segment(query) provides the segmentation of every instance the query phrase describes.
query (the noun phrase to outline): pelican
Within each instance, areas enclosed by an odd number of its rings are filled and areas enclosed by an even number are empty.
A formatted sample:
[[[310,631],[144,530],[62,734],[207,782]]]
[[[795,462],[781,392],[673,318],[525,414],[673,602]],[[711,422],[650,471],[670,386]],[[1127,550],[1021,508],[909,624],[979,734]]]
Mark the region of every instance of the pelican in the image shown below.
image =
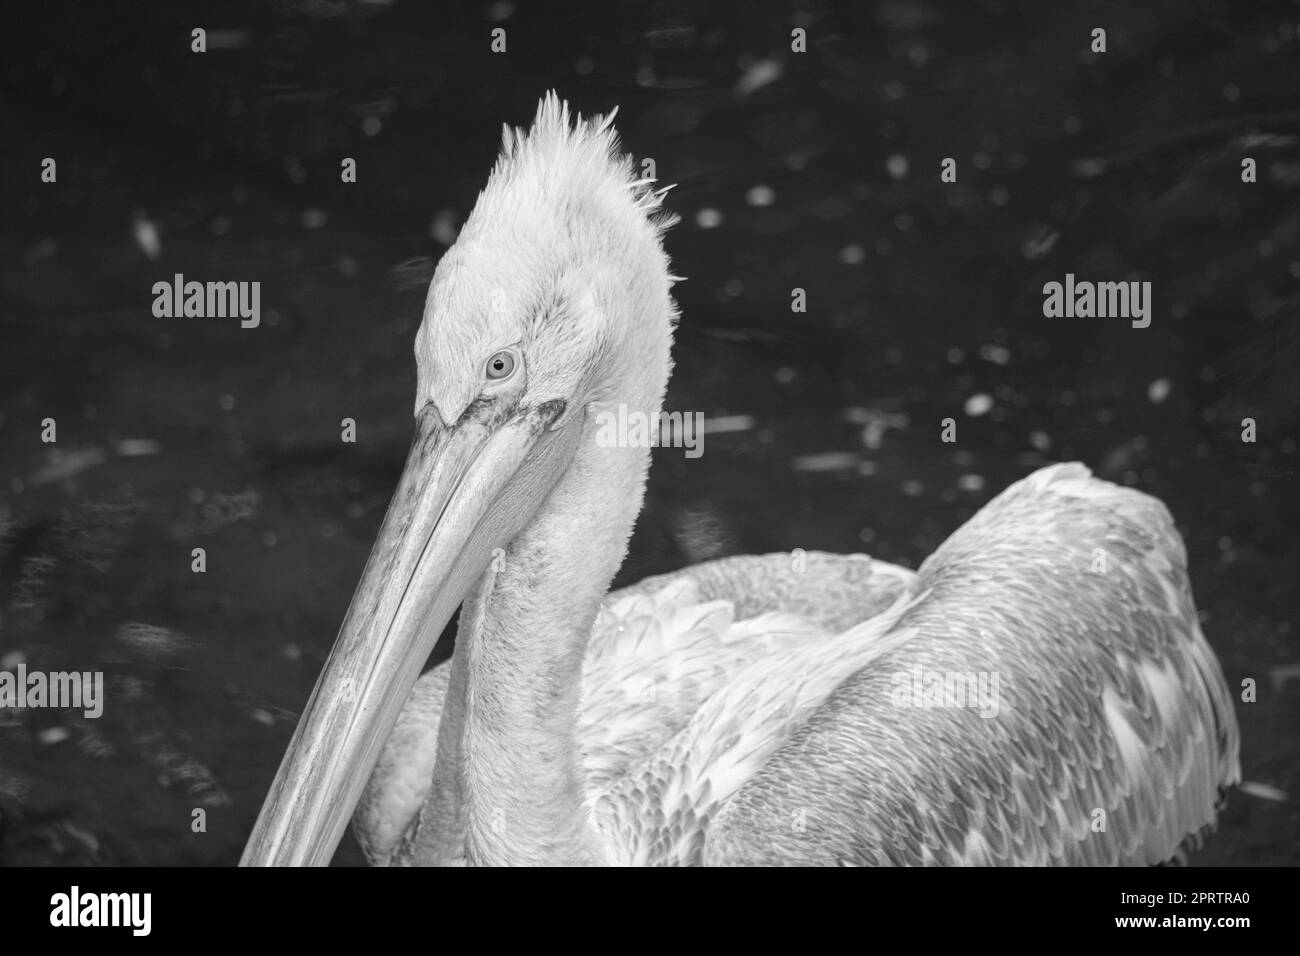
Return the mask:
[[[575,118],[553,92],[542,100],[530,131],[505,129],[503,151],[460,236],[436,268],[415,342],[418,377],[413,445],[362,578],[245,849],[243,865],[327,865],[350,818],[366,857],[375,865],[1164,864],[1196,844],[1213,825],[1224,791],[1239,780],[1239,731],[1223,673],[1197,622],[1182,542],[1165,507],[1151,496],[1097,479],[1079,463],[1050,465],[1009,486],[913,572],[859,555],[784,553],[714,560],[607,594],[641,506],[651,452],[645,443],[600,441],[599,412],[620,406],[657,413],[666,389],[675,321],[662,189],[636,175],[609,118]],[[459,606],[459,628],[451,661],[420,676],[435,641]]]

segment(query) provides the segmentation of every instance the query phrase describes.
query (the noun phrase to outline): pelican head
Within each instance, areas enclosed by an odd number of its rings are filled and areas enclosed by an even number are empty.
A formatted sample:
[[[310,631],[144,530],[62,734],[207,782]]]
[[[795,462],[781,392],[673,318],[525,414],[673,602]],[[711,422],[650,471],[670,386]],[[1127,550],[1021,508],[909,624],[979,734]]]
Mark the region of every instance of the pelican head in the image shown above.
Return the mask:
[[[612,403],[657,412],[667,381],[674,309],[661,237],[670,220],[659,211],[663,194],[635,175],[631,158],[620,156],[611,118],[572,122],[567,106],[552,93],[541,102],[531,131],[505,129],[503,151],[456,243],[442,258],[431,283],[415,345],[418,374],[414,438],[405,468],[335,644],[301,719],[243,855],[243,865],[327,864],[407,697],[440,633],[458,606],[494,578],[494,558],[504,556],[565,496],[576,497],[572,475],[582,473],[585,493],[602,486],[620,527],[601,570],[611,576],[622,558],[643,490],[649,450],[613,455],[596,452],[595,410]],[[590,480],[608,466],[607,481]]]

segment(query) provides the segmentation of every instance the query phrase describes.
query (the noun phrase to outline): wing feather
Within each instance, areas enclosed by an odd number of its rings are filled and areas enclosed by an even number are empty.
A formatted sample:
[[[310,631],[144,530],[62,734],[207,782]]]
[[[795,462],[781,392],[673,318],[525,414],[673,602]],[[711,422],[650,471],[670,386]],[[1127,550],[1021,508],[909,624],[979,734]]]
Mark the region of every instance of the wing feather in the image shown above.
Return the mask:
[[[1164,862],[1211,824],[1223,789],[1239,780],[1237,723],[1222,672],[1197,623],[1181,542],[1164,507],[1154,498],[1095,479],[1079,464],[1042,469],[1006,490],[950,538],[916,574],[856,556],[809,554],[803,575],[786,554],[724,559],[645,581],[610,596],[596,625],[586,663],[581,739],[596,821],[626,863],[1010,864]],[[441,667],[422,678],[390,741],[357,815],[357,832],[373,861],[384,859],[416,816],[426,795],[446,674]],[[983,716],[970,706],[935,706],[894,696],[915,675],[997,675],[996,713]]]
[[[1166,509],[1154,498],[1092,478],[1083,465],[1045,468],[1006,490],[957,532],[924,564],[910,590],[918,600],[891,625],[915,633],[846,679],[717,814],[707,836],[704,859],[709,862],[889,863],[1152,864],[1166,861],[1213,823],[1221,790],[1239,780],[1237,723],[1222,672],[1199,627],[1186,574],[1186,554]],[[988,719],[962,706],[920,706],[892,697],[896,674],[981,674],[1000,677],[998,713]],[[805,825],[790,825],[802,809]]]

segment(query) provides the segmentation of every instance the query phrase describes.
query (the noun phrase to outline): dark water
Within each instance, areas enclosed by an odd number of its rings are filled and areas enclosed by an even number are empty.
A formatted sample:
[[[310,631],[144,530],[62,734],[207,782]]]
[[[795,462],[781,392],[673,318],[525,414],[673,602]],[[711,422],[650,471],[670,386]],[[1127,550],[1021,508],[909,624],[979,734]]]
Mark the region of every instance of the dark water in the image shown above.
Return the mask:
[[[1275,864],[1300,861],[1300,657],[1297,653],[1297,401],[1300,397],[1300,11],[1291,3],[1130,5],[879,2],[852,6],[652,3],[631,14],[579,3],[568,17],[498,5],[292,1],[117,11],[117,5],[46,4],[7,24],[0,106],[0,666],[105,671],[110,705],[98,721],[65,711],[0,711],[0,864],[234,863],[340,621],[403,461],[411,429],[412,342],[428,274],[486,179],[504,122],[525,123],[549,87],[588,112],[618,106],[626,148],[654,161],[684,222],[669,235],[683,314],[668,407],[733,417],[740,430],[709,434],[701,459],[660,449],[622,582],[720,554],[808,548],[864,552],[913,566],[1000,488],[1045,462],[1076,459],[1166,500],[1186,538],[1203,625],[1233,685],[1255,679],[1259,702],[1240,705],[1245,780],[1196,863]],[[236,320],[154,319],[151,285],[174,275],[262,281],[263,326],[241,331]],[[1044,319],[1041,286],[1066,274],[1153,282],[1154,321]],[[227,31],[203,57],[189,53],[190,28]],[[357,158],[358,183],[339,184],[339,157]],[[808,29],[808,53],[790,54],[791,27]],[[1107,28],[1108,53],[1088,54],[1089,32]],[[940,419],[958,419],[957,445],[939,442]],[[340,444],[341,418],[356,418],[360,441]],[[939,182],[940,159],[958,160],[958,183]],[[57,185],[38,181],[45,156],[58,159]],[[1257,159],[1259,182],[1241,183],[1240,159]],[[191,548],[207,549],[207,574],[190,572]],[[807,290],[808,312],[790,313],[791,288]],[[507,53],[489,51],[492,27],[507,29]],[[1258,442],[1240,442],[1242,417],[1257,419]],[[57,420],[57,446],[40,442],[42,419]],[[207,810],[207,832],[191,832],[194,809]],[[361,861],[349,837],[337,861]]]

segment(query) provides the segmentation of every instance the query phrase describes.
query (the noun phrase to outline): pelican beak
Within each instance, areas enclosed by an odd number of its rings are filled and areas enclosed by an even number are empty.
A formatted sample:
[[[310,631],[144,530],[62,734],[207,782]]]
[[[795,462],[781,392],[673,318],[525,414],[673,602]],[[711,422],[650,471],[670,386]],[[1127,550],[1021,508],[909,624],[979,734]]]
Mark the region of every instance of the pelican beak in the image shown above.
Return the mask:
[[[338,637],[309,700],[244,851],[240,865],[327,865],[401,710],[443,628],[465,596],[491,565],[494,548],[503,547],[528,523],[573,457],[582,416],[573,415],[561,426],[566,404],[557,401],[515,410],[504,419],[488,420],[488,408],[476,417],[472,408],[454,428],[445,428],[432,405],[421,411],[408,460]]]

